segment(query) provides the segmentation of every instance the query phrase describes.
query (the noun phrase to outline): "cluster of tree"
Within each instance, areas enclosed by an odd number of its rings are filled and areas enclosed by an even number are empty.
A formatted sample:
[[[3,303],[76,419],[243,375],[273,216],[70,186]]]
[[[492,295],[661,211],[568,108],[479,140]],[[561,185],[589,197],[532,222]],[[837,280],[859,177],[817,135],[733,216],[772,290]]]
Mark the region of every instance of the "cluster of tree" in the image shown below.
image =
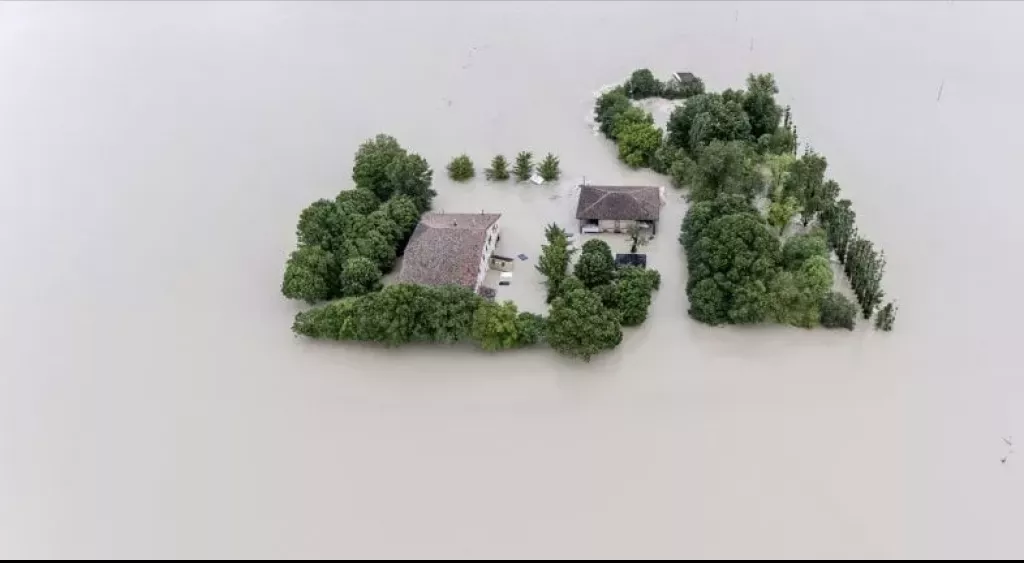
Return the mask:
[[[833,275],[827,254],[828,248],[821,230],[790,237],[783,246],[764,218],[743,194],[721,193],[713,200],[694,203],[684,218],[680,242],[686,248],[689,274],[686,290],[690,300],[690,314],[694,319],[709,324],[749,324],[769,321],[809,328],[821,322],[824,302],[833,284]]]
[[[646,269],[629,266],[621,268],[617,267],[610,247],[604,240],[592,239],[583,244],[580,256],[573,269],[573,276],[561,279],[558,293],[580,289],[588,290],[597,294],[604,306],[617,312],[621,324],[625,326],[635,326],[640,324],[646,319],[651,301],[651,293],[660,287],[660,275],[655,269]]]
[[[630,77],[623,85],[623,89],[630,99],[636,100],[655,97],[660,97],[668,99],[684,99],[704,93],[704,82],[699,78],[691,75],[677,79],[673,78],[667,82],[663,82],[657,79],[649,69],[638,69],[632,73]]]
[[[485,176],[490,181],[507,181],[511,176],[515,176],[517,182],[528,181],[536,171],[539,176],[546,181],[553,181],[558,179],[561,174],[559,158],[549,152],[539,164],[534,164],[532,152],[523,151],[517,154],[514,166],[510,172],[508,160],[502,155],[497,155],[492,159],[490,167],[484,170]]]
[[[692,206],[684,222],[680,241],[686,249],[691,266],[687,290],[691,297],[691,316],[708,323],[775,321],[800,326],[852,326],[853,320],[847,321],[845,304],[827,293],[832,281],[828,251],[833,250],[844,267],[865,319],[870,318],[882,303],[881,279],[885,265],[884,254],[856,233],[855,214],[848,199],[840,199],[840,184],[826,177],[827,158],[810,149],[796,158],[797,136],[789,108],[782,108],[774,101],[778,90],[772,74],[749,75],[745,92],[734,90],[696,95],[674,111],[669,121],[664,145],[655,153],[654,165],[671,176],[676,187],[689,186]],[[780,241],[798,216],[801,234],[789,238],[783,248]],[[785,251],[797,248],[815,250],[794,261]],[[768,187],[764,215],[755,206]],[[617,102],[609,99],[603,108],[614,115]],[[895,308],[888,308],[887,316],[895,316]]]
[[[631,103],[625,87],[617,87],[599,97],[595,110],[595,117],[601,131],[609,138],[617,143],[620,159],[631,167],[651,167],[656,163],[655,155],[663,143],[663,132],[654,125],[653,116],[649,113]]]
[[[374,342],[392,346],[415,342],[452,343],[471,340],[489,352],[534,345],[544,339],[546,320],[541,316],[518,311],[511,301],[500,304],[487,301],[469,289],[456,286],[433,287],[410,284],[395,284],[374,293],[337,300],[300,313],[296,317],[292,328],[295,333],[314,338]]]
[[[357,188],[343,191],[333,201],[322,199],[315,202],[301,212],[297,227],[298,248],[292,253],[286,265],[281,292],[287,297],[314,303],[341,297],[361,295],[379,290],[382,274],[390,271],[422,214],[429,209],[435,193],[431,188],[432,171],[421,156],[406,152],[391,136],[380,135],[362,144],[356,154],[353,176]]]

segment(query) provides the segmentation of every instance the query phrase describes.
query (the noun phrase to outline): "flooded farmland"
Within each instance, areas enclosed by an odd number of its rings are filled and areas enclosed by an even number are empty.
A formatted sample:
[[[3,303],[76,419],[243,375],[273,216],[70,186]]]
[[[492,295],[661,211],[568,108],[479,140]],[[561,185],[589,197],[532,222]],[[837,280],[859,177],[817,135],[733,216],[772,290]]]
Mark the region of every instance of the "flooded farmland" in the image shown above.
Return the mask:
[[[0,296],[0,557],[1021,557],[1018,528],[1024,519],[1024,453],[1011,453],[1001,438],[1024,434],[1024,384],[1017,364],[1021,229],[1016,219],[1023,118],[1016,108],[1024,71],[1017,61],[1024,5],[1009,3],[340,3],[96,3],[0,3]],[[671,187],[649,255],[663,277],[646,324],[627,331],[621,347],[584,365],[542,349],[491,355],[467,347],[415,346],[393,349],[300,340],[288,330],[299,305],[280,297],[281,277],[301,208],[351,185],[351,157],[362,140],[385,131],[434,165],[437,210],[502,212],[502,252],[529,256],[499,295],[535,312],[545,308],[536,263],[546,222],[574,227],[575,183],[667,185],[667,178],[626,168],[588,120],[595,93],[639,68],[694,71],[714,90],[740,86],[750,72],[774,72],[802,139],[829,158],[829,171],[856,205],[860,228],[887,252],[886,290],[902,307],[893,334],[774,327],[709,328],[687,318],[685,261],[675,237],[686,205]],[[557,185],[452,184],[443,165],[465,151],[482,167],[492,155],[523,150],[560,155],[564,177]],[[605,235],[617,250],[627,241]]]

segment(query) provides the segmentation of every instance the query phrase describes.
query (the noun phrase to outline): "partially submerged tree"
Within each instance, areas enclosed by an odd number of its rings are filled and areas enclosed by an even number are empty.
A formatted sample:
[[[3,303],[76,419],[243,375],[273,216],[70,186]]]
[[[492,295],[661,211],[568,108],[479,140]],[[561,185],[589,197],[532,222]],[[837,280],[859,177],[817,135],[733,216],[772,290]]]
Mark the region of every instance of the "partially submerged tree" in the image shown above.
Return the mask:
[[[632,168],[649,167],[653,164],[656,151],[662,146],[662,131],[651,124],[645,123],[632,123],[618,130],[618,140],[619,158]]]
[[[547,292],[547,302],[550,303],[560,291],[560,287],[567,276],[572,253],[569,248],[570,245],[565,231],[553,223],[546,227],[545,232],[547,244],[543,245],[541,254],[536,269],[546,278]]]
[[[776,104],[774,96],[779,92],[774,77],[771,73],[757,75],[752,74],[747,77],[747,91],[743,101],[743,107],[749,117],[751,125],[751,132],[754,138],[775,133],[779,126],[779,122],[783,112],[782,108]]]
[[[780,255],[779,241],[758,214],[738,213],[723,216],[713,220],[701,232],[688,254],[690,277],[687,288],[690,301],[690,315],[696,320],[712,325],[726,323],[746,324],[764,322],[770,311],[768,287],[777,274]]]
[[[492,352],[514,348],[520,346],[520,334],[518,320],[518,311],[516,305],[509,300],[501,304],[490,302],[484,302],[476,310],[473,318],[472,337],[484,350]]]
[[[384,134],[380,134],[375,137],[361,144],[355,156],[353,171],[353,180],[357,186],[370,190],[381,200],[387,200],[394,192],[394,187],[389,179],[388,170],[392,163],[405,158],[409,155],[401,146],[394,137]]]
[[[787,197],[779,201],[772,202],[769,207],[767,219],[769,224],[777,229],[780,235],[784,234],[785,229],[790,223],[800,208],[795,198]]]
[[[648,245],[649,237],[648,231],[642,224],[635,222],[627,228],[627,234],[631,243],[631,253],[637,253],[640,247]]]
[[[887,332],[892,330],[896,313],[899,307],[890,302],[883,306],[879,311],[876,317],[875,328]]]
[[[580,259],[575,265],[574,274],[584,285],[588,289],[611,283],[615,275],[615,263],[610,247],[605,241],[598,239],[591,239],[583,244]]]
[[[586,361],[603,351],[615,348],[623,339],[618,314],[603,305],[599,296],[587,289],[577,289],[556,298],[552,304],[547,326],[547,340],[553,349],[565,355],[580,358]]]
[[[376,263],[368,258],[362,257],[355,257],[346,261],[341,273],[341,294],[345,296],[357,296],[378,291],[382,288],[381,282],[382,274]]]
[[[857,311],[856,306],[853,302],[843,295],[834,291],[826,295],[822,302],[820,309],[820,321],[821,325],[827,328],[845,328],[849,330],[854,330]]]
[[[541,177],[543,179],[548,182],[556,180],[560,177],[561,173],[559,159],[552,153],[548,153],[538,167],[538,173]]]
[[[533,156],[531,152],[523,151],[516,156],[516,163],[513,172],[518,182],[529,180],[533,173]]]
[[[492,161],[490,168],[485,169],[485,176],[487,180],[498,181],[503,181],[509,179],[510,175],[508,168],[508,163],[506,159],[503,155],[496,155]]]
[[[335,256],[330,252],[318,246],[312,245],[304,245],[292,253],[287,263],[282,286],[283,295],[291,299],[300,299],[312,304],[329,299],[337,293],[339,282],[339,270]]]
[[[616,293],[614,302],[616,309],[621,313],[621,325],[626,326],[636,326],[642,324],[647,317],[651,301],[651,295],[661,281],[656,271],[629,266],[622,268],[618,271],[618,278],[615,284]]]
[[[463,182],[467,181],[475,176],[475,171],[473,163],[468,155],[462,154],[452,159],[447,167],[449,176],[453,181]]]
[[[746,141],[751,140],[751,126],[750,121],[740,102],[734,99],[728,99],[722,94],[701,94],[691,98],[682,106],[673,111],[667,124],[668,142],[674,146],[684,148],[691,154],[696,154],[711,142],[716,140],[726,142],[737,140]]]
[[[645,68],[634,71],[624,85],[625,92],[628,97],[634,99],[642,99],[660,96],[663,90],[663,86],[650,70]]]
[[[712,200],[722,194],[733,194],[742,195],[751,202],[762,186],[762,181],[753,163],[753,156],[745,142],[735,141],[726,143],[717,140],[710,143],[701,153],[690,175],[691,181],[690,199],[695,202]]]
[[[620,86],[600,95],[595,104],[595,120],[599,126],[600,132],[610,139],[612,136],[612,128],[616,119],[620,114],[633,107],[623,87]]]

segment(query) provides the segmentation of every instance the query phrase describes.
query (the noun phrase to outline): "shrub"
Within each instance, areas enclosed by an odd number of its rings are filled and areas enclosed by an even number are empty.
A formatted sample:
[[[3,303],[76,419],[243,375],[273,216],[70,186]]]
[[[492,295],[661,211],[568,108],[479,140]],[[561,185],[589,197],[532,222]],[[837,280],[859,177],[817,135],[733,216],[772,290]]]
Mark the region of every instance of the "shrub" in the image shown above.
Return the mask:
[[[857,312],[857,307],[853,302],[843,295],[834,291],[826,295],[821,304],[820,311],[820,321],[821,325],[827,328],[845,328],[852,331],[855,326],[855,319]]]
[[[475,173],[473,162],[467,155],[463,154],[452,159],[447,168],[450,178],[455,181],[464,182],[474,177]]]
[[[532,176],[534,164],[532,160],[533,156],[531,152],[523,151],[516,156],[516,163],[512,173],[516,176],[516,180],[520,182],[528,180]]]
[[[559,159],[549,152],[538,167],[538,174],[546,181],[553,181],[558,179],[561,173],[560,168]]]
[[[508,163],[506,159],[503,155],[496,155],[492,161],[490,168],[485,169],[485,176],[487,180],[498,181],[503,181],[509,179],[510,175],[508,168]]]

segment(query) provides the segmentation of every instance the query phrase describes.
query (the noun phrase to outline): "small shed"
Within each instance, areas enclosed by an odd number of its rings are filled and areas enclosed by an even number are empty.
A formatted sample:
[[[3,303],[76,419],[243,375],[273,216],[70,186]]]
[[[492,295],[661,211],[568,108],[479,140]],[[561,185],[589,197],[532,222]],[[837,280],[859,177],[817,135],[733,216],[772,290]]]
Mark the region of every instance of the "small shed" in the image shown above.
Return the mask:
[[[625,253],[623,254],[616,254],[615,261],[616,267],[620,267],[633,266],[646,269],[647,262],[647,258],[646,254],[634,253]]]
[[[514,270],[514,258],[496,254],[492,254],[489,263],[489,267],[492,269],[504,272],[508,272]]]

